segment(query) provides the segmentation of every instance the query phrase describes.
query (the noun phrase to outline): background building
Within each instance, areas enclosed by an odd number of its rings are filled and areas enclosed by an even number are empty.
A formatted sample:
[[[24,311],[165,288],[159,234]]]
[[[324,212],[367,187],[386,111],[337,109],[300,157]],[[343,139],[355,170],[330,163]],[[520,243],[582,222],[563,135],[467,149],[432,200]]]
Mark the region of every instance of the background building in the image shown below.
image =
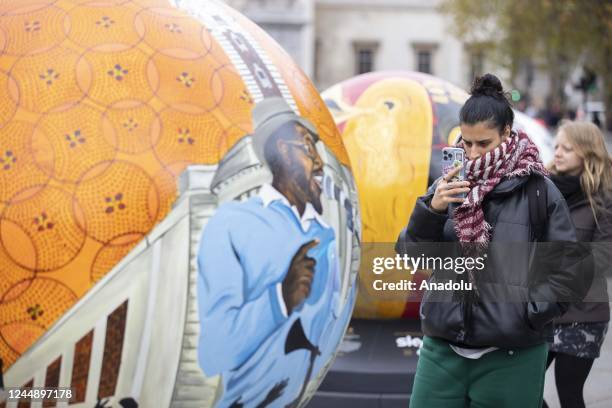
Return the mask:
[[[416,0],[380,0],[375,2],[364,0],[316,0],[315,82],[322,89],[361,73],[380,70],[408,70],[425,72],[440,77],[463,87],[469,83],[471,57],[463,45],[447,31],[449,20],[437,10],[438,1]]]
[[[464,89],[469,89],[474,77],[485,72],[493,72],[503,80],[505,88],[519,90],[520,101],[516,100],[515,105],[518,109],[538,118],[553,129],[562,117],[573,117],[578,110],[578,117],[590,119],[593,111],[605,112],[600,92],[589,92],[588,96],[576,87],[584,76],[582,68],[561,64],[562,75],[551,75],[537,56],[521,62],[512,82],[510,73],[496,62],[495,52],[496,42],[490,38],[472,43],[461,41],[453,32],[453,21],[451,15],[440,12],[440,6],[445,0],[224,0],[243,13],[269,33],[287,51],[321,91],[337,83],[365,72],[385,70],[405,70],[425,72],[449,81]],[[591,89],[602,89],[602,82],[597,80]],[[559,94],[565,102],[563,107],[559,103]]]
[[[470,85],[472,76],[484,70],[484,57],[482,53],[472,52],[449,32],[450,19],[438,11],[439,0],[249,0],[227,0],[228,4],[239,10],[261,26],[284,47],[321,90],[341,81],[361,73],[378,70],[409,70],[426,72],[450,81],[464,88]]]

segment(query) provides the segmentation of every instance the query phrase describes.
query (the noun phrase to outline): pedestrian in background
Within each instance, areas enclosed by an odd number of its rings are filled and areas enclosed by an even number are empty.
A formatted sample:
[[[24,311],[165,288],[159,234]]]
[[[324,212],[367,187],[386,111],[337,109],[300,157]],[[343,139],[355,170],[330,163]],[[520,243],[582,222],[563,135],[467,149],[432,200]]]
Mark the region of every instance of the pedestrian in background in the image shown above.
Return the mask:
[[[552,174],[551,178],[566,199],[579,242],[594,242],[592,246],[596,268],[593,283],[584,301],[571,305],[568,311],[560,318],[555,321],[554,332],[554,343],[550,345],[547,367],[555,360],[555,376],[556,386],[562,408],[574,408],[585,407],[583,388],[595,358],[599,357],[602,344],[607,331],[610,318],[610,310],[605,271],[609,266],[611,255],[609,246],[612,241],[612,160],[606,148],[603,134],[596,125],[586,122],[567,122],[560,127],[557,133],[554,160],[549,167]]]
[[[452,181],[461,167],[438,179],[416,203],[407,227],[401,233],[396,246],[399,253],[420,255],[421,249],[438,242],[456,242],[456,252],[463,252],[461,248],[488,247],[486,271],[458,275],[455,271],[435,270],[430,278],[430,284],[467,279],[475,289],[466,291],[446,291],[426,290],[420,308],[421,325],[425,335],[419,359],[410,402],[410,408],[463,408],[467,407],[526,408],[539,408],[542,403],[545,367],[553,319],[563,314],[568,307],[560,299],[582,299],[587,290],[579,287],[580,261],[571,262],[553,271],[534,288],[532,284],[536,279],[527,253],[509,251],[529,247],[534,240],[575,242],[576,238],[567,206],[560,192],[546,175],[547,171],[540,160],[537,148],[525,133],[512,130],[514,114],[498,78],[488,73],[475,80],[470,97],[460,111],[461,143],[468,160],[465,164],[465,181]],[[532,183],[543,186],[538,196],[545,200],[543,237],[535,238],[530,222],[530,208],[527,191]],[[527,302],[533,291],[540,290],[539,302]],[[510,294],[510,298],[495,296],[501,293]]]

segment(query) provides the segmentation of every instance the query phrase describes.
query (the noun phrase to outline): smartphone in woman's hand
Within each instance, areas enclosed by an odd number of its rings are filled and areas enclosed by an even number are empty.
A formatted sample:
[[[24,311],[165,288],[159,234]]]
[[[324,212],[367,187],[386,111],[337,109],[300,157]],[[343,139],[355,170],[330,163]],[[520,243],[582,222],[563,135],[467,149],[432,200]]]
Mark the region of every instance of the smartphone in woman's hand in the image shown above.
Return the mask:
[[[449,182],[463,181],[465,178],[464,157],[465,153],[462,148],[452,147],[445,147],[442,151],[442,176],[444,177],[450,172],[458,167],[464,166],[461,169]],[[459,195],[456,197],[465,197],[465,193]]]

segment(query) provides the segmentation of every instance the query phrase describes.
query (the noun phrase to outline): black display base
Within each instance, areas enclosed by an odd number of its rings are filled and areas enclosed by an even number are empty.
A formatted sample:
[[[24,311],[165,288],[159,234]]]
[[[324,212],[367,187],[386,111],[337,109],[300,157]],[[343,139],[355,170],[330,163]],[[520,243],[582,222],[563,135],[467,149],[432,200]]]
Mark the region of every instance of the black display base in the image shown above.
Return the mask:
[[[422,337],[419,320],[375,320],[353,319],[342,343],[337,357],[317,392],[307,406],[309,408],[385,408],[408,407],[409,400],[418,359],[417,353]]]

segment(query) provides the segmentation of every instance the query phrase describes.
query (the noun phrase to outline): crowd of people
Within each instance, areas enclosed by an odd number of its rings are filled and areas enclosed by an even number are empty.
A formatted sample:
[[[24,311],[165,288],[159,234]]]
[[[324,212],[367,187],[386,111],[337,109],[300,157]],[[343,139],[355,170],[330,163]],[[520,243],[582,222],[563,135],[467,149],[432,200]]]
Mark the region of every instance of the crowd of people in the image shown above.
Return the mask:
[[[528,97],[519,101],[516,106],[517,109],[531,117],[544,127],[553,132],[563,123],[569,121],[587,121],[591,122],[600,129],[604,131],[604,124],[602,118],[604,113],[597,111],[587,111],[582,107],[574,108],[572,107],[562,108],[559,103],[550,101],[543,108],[538,108],[532,103]]]

